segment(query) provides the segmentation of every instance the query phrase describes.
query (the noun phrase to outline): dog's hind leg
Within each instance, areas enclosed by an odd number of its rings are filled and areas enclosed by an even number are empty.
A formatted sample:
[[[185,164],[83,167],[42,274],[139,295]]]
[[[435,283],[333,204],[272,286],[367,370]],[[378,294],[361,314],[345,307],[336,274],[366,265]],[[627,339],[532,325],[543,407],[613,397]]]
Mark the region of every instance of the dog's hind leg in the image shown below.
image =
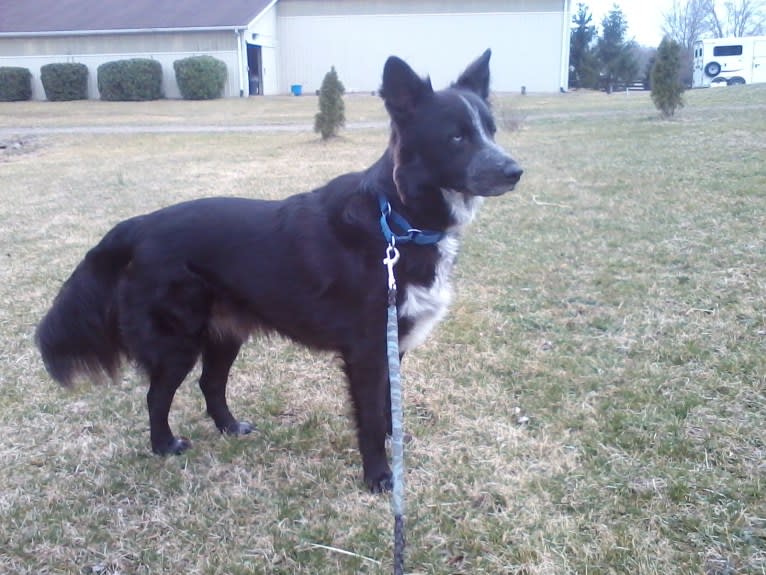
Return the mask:
[[[192,445],[188,439],[174,437],[168,422],[168,414],[176,391],[195,364],[204,346],[210,306],[210,295],[203,283],[197,278],[176,270],[162,271],[153,264],[134,264],[120,284],[119,297],[119,326],[126,353],[149,376],[150,386],[147,395],[152,451],[161,455],[182,453]]]
[[[147,403],[149,412],[151,445],[154,453],[162,455],[179,454],[185,451],[191,447],[191,442],[188,438],[174,436],[168,422],[168,416],[172,401],[176,391],[196,362],[196,355],[192,355],[179,361],[165,363],[150,371],[150,386],[147,395]]]
[[[237,421],[229,410],[226,398],[226,388],[230,369],[240,349],[241,342],[232,338],[217,339],[212,337],[206,342],[203,352],[202,374],[198,383],[206,399],[207,412],[213,419],[217,428],[223,433],[234,435],[244,435],[253,431],[253,426],[247,422]]]

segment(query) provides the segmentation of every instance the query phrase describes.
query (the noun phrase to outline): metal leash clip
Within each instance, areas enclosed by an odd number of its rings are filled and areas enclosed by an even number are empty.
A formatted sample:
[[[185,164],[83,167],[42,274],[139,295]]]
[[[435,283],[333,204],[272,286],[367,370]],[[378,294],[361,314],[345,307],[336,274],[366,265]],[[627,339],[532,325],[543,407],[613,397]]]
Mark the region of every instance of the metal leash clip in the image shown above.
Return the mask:
[[[391,242],[386,249],[386,257],[383,261],[384,265],[386,265],[388,273],[388,286],[389,290],[396,290],[396,284],[394,272],[394,267],[399,260],[401,254],[395,246],[395,240],[392,236]]]

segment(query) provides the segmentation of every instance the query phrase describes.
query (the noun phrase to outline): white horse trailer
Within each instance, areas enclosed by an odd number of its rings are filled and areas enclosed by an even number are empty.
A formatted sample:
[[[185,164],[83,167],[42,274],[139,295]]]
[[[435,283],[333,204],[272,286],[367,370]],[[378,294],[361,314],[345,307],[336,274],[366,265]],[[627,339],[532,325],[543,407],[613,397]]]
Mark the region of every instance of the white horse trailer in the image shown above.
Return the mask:
[[[693,87],[720,86],[766,82],[766,36],[716,38],[697,40],[694,45],[694,56]]]

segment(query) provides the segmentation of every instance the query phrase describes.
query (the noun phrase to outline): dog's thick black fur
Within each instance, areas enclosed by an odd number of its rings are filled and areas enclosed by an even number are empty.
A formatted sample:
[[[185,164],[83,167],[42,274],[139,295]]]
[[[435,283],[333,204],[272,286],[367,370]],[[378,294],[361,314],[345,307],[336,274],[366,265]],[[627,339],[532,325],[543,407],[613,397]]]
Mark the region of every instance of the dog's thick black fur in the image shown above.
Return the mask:
[[[381,229],[379,195],[415,227],[445,233],[437,245],[402,244],[396,270],[402,353],[419,343],[444,314],[450,298],[449,274],[455,259],[461,229],[472,217],[484,196],[496,196],[514,188],[522,169],[492,140],[495,129],[489,105],[489,50],[467,68],[453,85],[437,93],[402,60],[392,56],[385,64],[381,94],[391,118],[391,143],[380,159],[364,172],[342,175],[317,190],[276,201],[218,197],[185,202],[118,223],[88,254],[64,284],[35,336],[50,375],[68,385],[76,374],[102,372],[113,376],[125,356],[145,371],[149,379],[148,404],[152,451],[161,454],[181,453],[191,442],[172,433],[167,419],[174,393],[201,356],[203,369],[199,383],[206,400],[207,410],[220,431],[236,435],[251,432],[252,426],[235,418],[227,406],[225,392],[229,370],[243,342],[256,330],[276,331],[313,348],[334,351],[342,357],[354,407],[365,482],[372,491],[388,490],[392,482],[384,445],[390,426],[386,350],[387,275],[383,261],[386,245]]]

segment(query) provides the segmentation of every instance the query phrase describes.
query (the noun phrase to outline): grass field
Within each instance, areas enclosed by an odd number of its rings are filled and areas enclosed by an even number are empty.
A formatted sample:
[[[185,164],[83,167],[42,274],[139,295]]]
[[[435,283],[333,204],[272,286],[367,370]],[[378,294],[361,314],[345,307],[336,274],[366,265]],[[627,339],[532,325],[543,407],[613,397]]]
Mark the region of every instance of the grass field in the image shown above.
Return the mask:
[[[646,94],[581,94],[496,97],[500,142],[511,150],[527,171],[516,193],[488,201],[466,237],[456,275],[457,298],[449,318],[403,365],[406,428],[415,438],[407,446],[408,574],[688,574],[766,574],[766,85],[688,92],[686,106],[673,121],[661,121]],[[23,147],[0,149],[0,573],[39,574],[342,574],[391,572],[391,522],[388,498],[365,493],[339,365],[331,356],[312,354],[277,338],[254,340],[242,351],[229,384],[234,412],[258,425],[258,432],[239,440],[220,437],[207,417],[192,377],[177,394],[170,425],[195,443],[189,454],[164,459],[150,455],[143,381],[128,367],[120,384],[61,390],[47,377],[32,342],[33,328],[80,257],[118,220],[174,202],[209,194],[275,198],[309,189],[342,172],[364,168],[377,158],[388,141],[385,129],[352,130],[324,145],[311,132],[74,134],[22,137]],[[310,124],[317,99],[310,97],[206,102],[0,104],[0,128],[83,126]],[[378,121],[386,117],[378,100],[367,95],[347,98],[349,121]]]

